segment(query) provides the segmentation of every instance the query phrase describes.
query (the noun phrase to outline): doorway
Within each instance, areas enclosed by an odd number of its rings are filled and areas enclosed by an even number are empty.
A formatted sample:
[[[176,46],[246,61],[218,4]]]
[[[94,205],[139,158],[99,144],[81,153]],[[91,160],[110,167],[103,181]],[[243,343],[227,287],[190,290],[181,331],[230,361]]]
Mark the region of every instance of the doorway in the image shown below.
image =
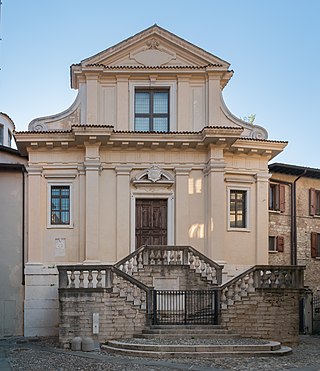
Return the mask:
[[[135,231],[135,245],[136,249],[143,245],[167,245],[167,214],[168,216],[167,207],[168,199],[136,199]]]

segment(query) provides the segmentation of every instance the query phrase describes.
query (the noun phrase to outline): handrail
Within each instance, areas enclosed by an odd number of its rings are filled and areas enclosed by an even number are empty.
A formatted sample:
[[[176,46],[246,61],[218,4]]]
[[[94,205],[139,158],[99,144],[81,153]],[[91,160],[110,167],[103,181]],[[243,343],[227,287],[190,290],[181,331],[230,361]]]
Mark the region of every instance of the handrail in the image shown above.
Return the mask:
[[[130,275],[147,265],[186,265],[197,273],[200,273],[202,277],[213,284],[218,285],[222,283],[222,271],[223,267],[192,247],[187,245],[144,245],[116,263],[115,266],[126,273]]]

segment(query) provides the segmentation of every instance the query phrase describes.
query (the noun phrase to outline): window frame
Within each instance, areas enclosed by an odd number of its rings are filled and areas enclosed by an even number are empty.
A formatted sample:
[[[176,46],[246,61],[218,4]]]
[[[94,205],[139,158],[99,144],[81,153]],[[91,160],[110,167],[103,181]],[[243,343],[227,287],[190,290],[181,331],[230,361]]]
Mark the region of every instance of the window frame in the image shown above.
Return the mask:
[[[172,80],[160,81],[155,80],[151,80],[137,81],[129,81],[129,97],[130,101],[129,114],[129,118],[130,124],[129,126],[131,131],[135,131],[135,91],[140,89],[143,90],[153,89],[158,90],[167,89],[169,93],[169,123],[168,132],[172,132],[177,130],[177,82]]]
[[[270,182],[269,185],[268,203],[268,207],[269,211],[281,212],[281,213],[285,212],[285,185],[283,184],[276,183]]]
[[[269,236],[268,252],[275,253],[280,252],[280,253],[284,252],[284,237],[282,236]],[[273,244],[273,249],[270,249],[270,242],[272,238]]]
[[[228,203],[227,208],[228,206],[227,215],[228,215],[227,222],[227,230],[230,231],[245,231],[249,232],[250,230],[250,198],[251,193],[250,192],[250,188],[244,187],[228,187],[227,191]],[[245,194],[244,213],[244,226],[231,226],[231,193],[233,192],[237,192]]]
[[[311,232],[311,245],[310,243],[311,251],[311,258],[320,259],[320,233],[315,232]]]
[[[73,183],[69,182],[65,182],[59,181],[61,182],[52,182],[48,183],[47,188],[47,228],[68,229],[72,228],[74,227],[73,222]],[[51,204],[52,194],[52,187],[58,187],[69,187],[69,223],[67,224],[58,224],[52,223],[52,208]]]
[[[309,214],[312,216],[316,217],[320,217],[320,190],[314,189],[315,188],[310,188],[309,193]]]
[[[136,88],[134,94],[134,131],[141,131],[136,129],[136,118],[149,118],[149,129],[144,132],[170,132],[170,90],[167,88],[155,88],[157,87],[150,88],[146,88],[140,87],[142,88]],[[135,108],[136,110],[136,99],[137,93],[145,93],[149,95],[149,113],[136,113]],[[167,93],[167,113],[155,113],[154,110],[155,100],[154,98],[156,93]],[[167,118],[167,129],[159,131],[154,129],[154,120],[157,118]]]

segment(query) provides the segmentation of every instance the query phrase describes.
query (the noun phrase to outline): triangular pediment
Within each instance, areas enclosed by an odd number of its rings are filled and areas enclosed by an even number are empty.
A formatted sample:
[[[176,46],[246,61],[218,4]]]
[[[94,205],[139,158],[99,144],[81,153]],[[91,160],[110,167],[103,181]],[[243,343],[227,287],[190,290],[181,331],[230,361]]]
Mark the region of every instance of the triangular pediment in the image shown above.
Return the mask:
[[[185,66],[192,67],[202,67],[210,65],[224,69],[228,69],[229,63],[212,54],[207,52],[166,30],[156,25],[147,29],[81,62],[82,66],[92,65],[117,66],[121,67],[130,66],[143,66],[152,67],[165,66],[172,67],[176,66],[181,67]]]

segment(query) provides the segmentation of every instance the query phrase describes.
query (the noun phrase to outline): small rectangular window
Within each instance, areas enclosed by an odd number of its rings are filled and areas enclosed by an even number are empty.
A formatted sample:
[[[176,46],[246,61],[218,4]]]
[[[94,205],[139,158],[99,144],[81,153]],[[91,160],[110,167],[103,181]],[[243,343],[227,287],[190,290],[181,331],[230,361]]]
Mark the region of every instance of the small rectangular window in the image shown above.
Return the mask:
[[[320,233],[312,232],[311,235],[311,257],[314,258],[319,258],[320,256]]]
[[[52,185],[51,188],[51,225],[70,225],[70,185]]]
[[[310,215],[315,216],[313,215],[320,216],[320,190],[318,190],[311,188],[309,192],[309,201]]]
[[[12,137],[12,135],[9,129],[8,130],[8,146],[11,147]]]
[[[247,191],[237,190],[230,190],[230,211],[229,209],[230,227],[233,228],[245,228],[247,227],[246,223],[247,203]]]
[[[285,210],[285,185],[282,184],[270,183],[269,188],[269,210],[276,211],[284,212]]]
[[[134,125],[135,131],[142,131],[169,132],[169,89],[135,89],[134,114]]]
[[[274,236],[269,236],[269,251],[277,251],[276,244],[276,237]]]

